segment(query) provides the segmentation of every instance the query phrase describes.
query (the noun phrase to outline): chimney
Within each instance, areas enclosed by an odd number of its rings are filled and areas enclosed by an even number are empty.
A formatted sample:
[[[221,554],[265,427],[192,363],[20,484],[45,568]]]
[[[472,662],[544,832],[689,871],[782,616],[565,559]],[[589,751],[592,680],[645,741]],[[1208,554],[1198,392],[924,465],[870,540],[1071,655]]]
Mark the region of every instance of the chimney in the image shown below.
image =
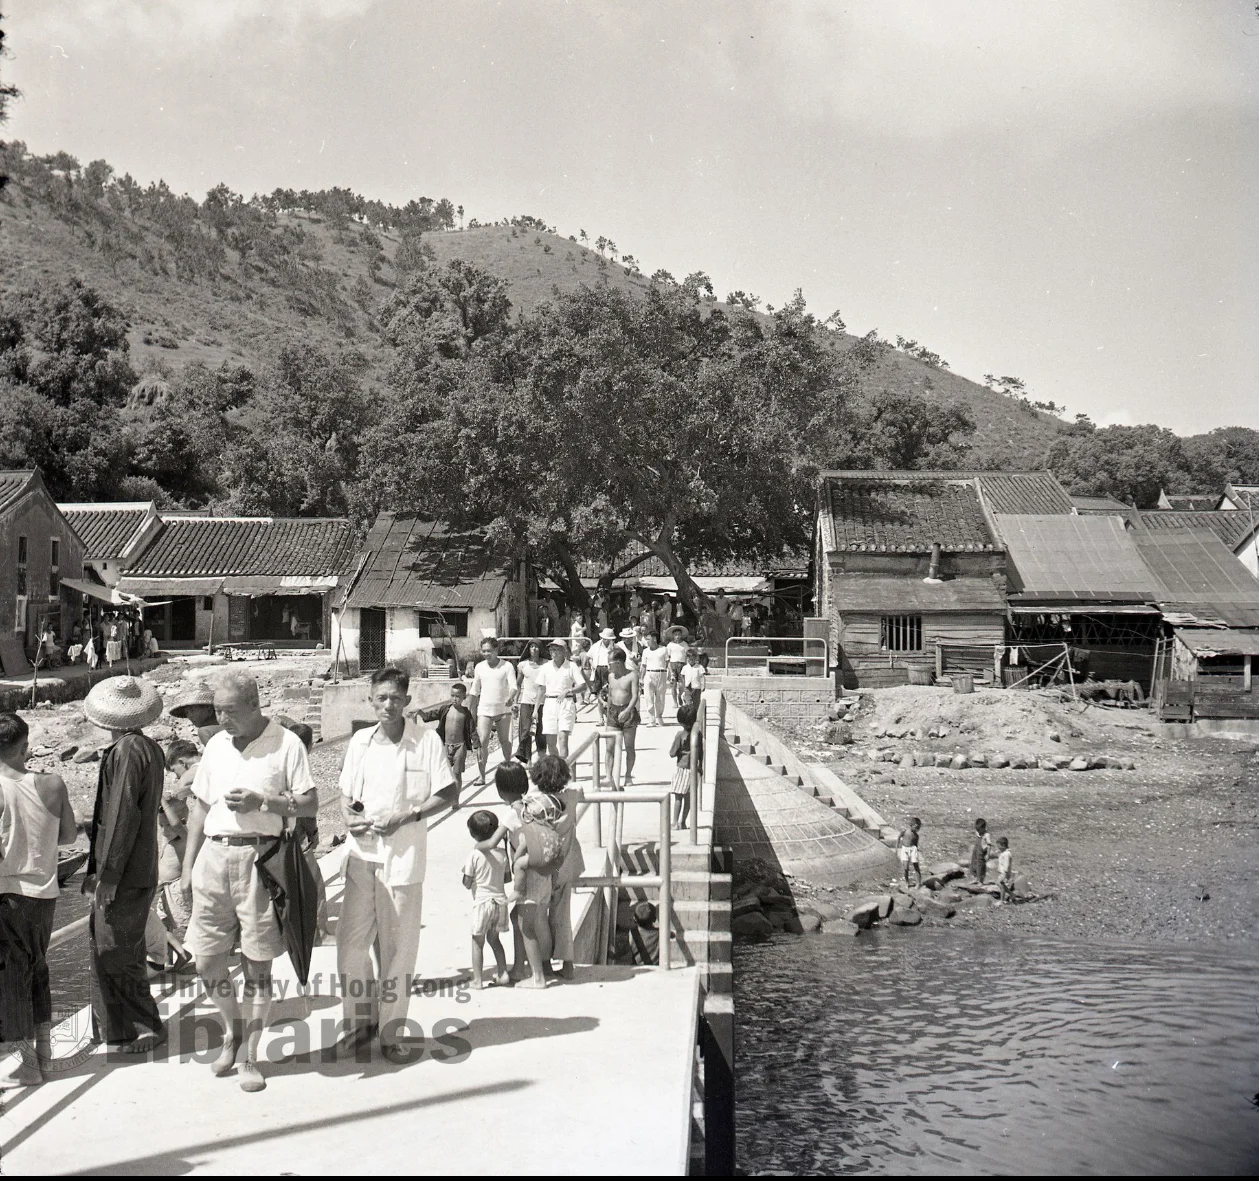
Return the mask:
[[[932,545],[931,555],[928,573],[924,581],[929,584],[938,584],[942,581],[939,576],[941,563],[941,544],[935,541]]]

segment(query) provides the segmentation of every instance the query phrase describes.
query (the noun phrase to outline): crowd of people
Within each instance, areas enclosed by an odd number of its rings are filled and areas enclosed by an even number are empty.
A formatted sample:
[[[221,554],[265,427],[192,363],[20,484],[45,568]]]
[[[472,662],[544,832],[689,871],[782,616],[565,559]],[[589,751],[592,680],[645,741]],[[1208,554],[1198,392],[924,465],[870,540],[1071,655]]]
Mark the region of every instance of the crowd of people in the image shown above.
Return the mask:
[[[921,818],[910,817],[906,827],[897,836],[896,851],[905,885],[916,887],[922,884]],[[985,819],[979,818],[974,823],[969,863],[969,878],[980,884],[985,883],[994,844]],[[995,842],[997,882],[999,893],[998,903],[1015,901],[1013,855],[1008,837],[1002,836]]]
[[[406,1018],[420,940],[429,817],[458,807],[469,749],[477,755],[477,784],[486,784],[488,749],[496,739],[504,757],[493,776],[504,815],[480,808],[467,819],[471,847],[461,877],[471,893],[472,983],[542,988],[573,975],[572,888],[585,869],[575,824],[583,793],[570,783],[569,742],[580,710],[588,711],[609,736],[607,775],[613,786],[633,784],[636,731],[645,708],[649,725],[663,726],[666,694],[673,693],[680,726],[673,740],[675,824],[686,824],[695,719],[705,671],[683,628],[671,628],[667,644],[640,627],[605,628],[591,644],[574,624],[569,637],[534,643],[518,667],[500,656],[496,637],[483,639],[480,659],[442,705],[412,712],[408,673],[391,667],[373,673],[368,691],[374,722],[350,736],[339,781],[345,836],[344,887],[336,930],[337,975],[344,1008],[335,1051],[359,1053],[374,1041],[385,1060],[401,1065],[416,1056]],[[258,1047],[272,1008],[271,964],[287,948],[264,864],[287,832],[314,860],[319,802],[308,759],[310,727],[263,713],[256,681],[244,672],[224,672],[213,686],[195,686],[171,703],[170,712],[191,722],[199,740],[175,739],[164,750],[143,731],[163,712],[162,698],[144,677],[116,676],[94,684],[83,704],[86,719],[112,736],[100,762],[84,890],[88,895],[93,1039],[124,1055],[146,1055],[168,1037],[150,987],[151,971],[197,972],[223,1024],[223,1048],[211,1068],[219,1076],[234,1074],[247,1093],[266,1088]],[[27,769],[28,727],[19,714],[3,713],[0,724],[0,1089],[38,1084],[50,1055],[51,1007],[47,954],[57,894],[57,846],[74,842],[78,831],[63,779]],[[659,947],[655,912],[636,909],[629,958]],[[243,972],[239,996],[230,971],[236,952]],[[326,906],[321,897],[317,928],[326,933]],[[483,970],[486,943],[495,959],[493,972]],[[511,964],[500,936],[512,932]]]
[[[113,668],[115,664],[156,656],[161,648],[151,629],[141,618],[132,619],[126,612],[112,611],[85,622],[74,621],[65,636],[60,636],[50,623],[41,628],[35,657],[39,667],[56,667],[64,663],[74,664],[82,662],[94,669],[102,665]]]

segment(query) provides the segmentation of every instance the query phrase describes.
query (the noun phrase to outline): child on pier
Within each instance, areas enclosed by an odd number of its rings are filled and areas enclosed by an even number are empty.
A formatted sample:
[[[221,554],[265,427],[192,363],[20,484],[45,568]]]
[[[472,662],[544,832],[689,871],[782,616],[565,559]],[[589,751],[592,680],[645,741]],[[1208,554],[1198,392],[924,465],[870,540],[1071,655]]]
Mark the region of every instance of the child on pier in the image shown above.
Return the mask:
[[[510,982],[505,955],[499,933],[508,929],[508,911],[505,889],[506,866],[504,857],[496,848],[486,849],[483,844],[493,836],[500,826],[496,816],[487,810],[478,810],[468,819],[468,831],[476,843],[462,871],[463,884],[473,895],[472,922],[472,959],[473,987],[481,990],[493,982],[506,987]],[[496,964],[496,972],[492,982],[483,980],[483,954],[486,941],[490,945]]]
[[[997,840],[998,856],[997,860],[998,882],[1000,890],[1000,901],[1014,902],[1012,855],[1009,849],[1009,843],[1008,838],[1002,837]]]
[[[678,830],[685,828],[689,817],[691,794],[691,733],[696,721],[697,710],[694,704],[687,702],[680,706],[677,713],[679,727],[673,738],[669,754],[677,762],[671,788],[674,800],[674,828]],[[696,745],[697,767],[701,775],[703,770],[703,735],[700,734]]]
[[[983,884],[986,874],[987,860],[991,846],[991,838],[987,830],[986,821],[982,818],[975,820],[975,834],[970,859],[970,876],[978,882]]]

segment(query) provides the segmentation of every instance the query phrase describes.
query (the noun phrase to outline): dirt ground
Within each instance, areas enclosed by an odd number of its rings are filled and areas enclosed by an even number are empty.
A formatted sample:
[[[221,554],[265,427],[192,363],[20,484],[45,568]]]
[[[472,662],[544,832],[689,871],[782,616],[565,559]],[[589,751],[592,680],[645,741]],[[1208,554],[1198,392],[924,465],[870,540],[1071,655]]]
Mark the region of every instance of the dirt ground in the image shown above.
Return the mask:
[[[1224,740],[1187,740],[1170,736],[1143,711],[1078,706],[1031,693],[993,690],[994,702],[956,696],[938,689],[869,692],[854,721],[852,746],[823,746],[819,728],[791,735],[805,757],[825,762],[891,823],[902,827],[911,815],[921,818],[924,867],[949,859],[967,865],[974,820],[983,816],[993,837],[1008,836],[1016,864],[1038,901],[961,913],[949,923],[1070,937],[1102,937],[1122,941],[1259,940],[1259,754],[1253,744]],[[1069,771],[913,768],[869,760],[869,751],[890,746],[900,751],[1017,750],[1129,756],[1137,770]],[[923,709],[922,694],[935,695],[940,718],[950,717],[953,733],[940,740],[873,737],[895,715]],[[1060,731],[1060,743],[1045,740],[1050,728]],[[868,881],[853,893],[888,885]],[[958,709],[975,715],[971,731]],[[1009,724],[1014,712],[1025,719],[1020,727]]]

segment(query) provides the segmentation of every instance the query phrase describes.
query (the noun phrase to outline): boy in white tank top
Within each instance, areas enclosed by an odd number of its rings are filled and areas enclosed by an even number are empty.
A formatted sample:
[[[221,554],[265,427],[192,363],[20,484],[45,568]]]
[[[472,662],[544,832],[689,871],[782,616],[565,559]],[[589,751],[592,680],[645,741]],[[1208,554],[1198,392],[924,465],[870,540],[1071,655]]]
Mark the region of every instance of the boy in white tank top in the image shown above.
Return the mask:
[[[59,775],[32,773],[25,766],[30,729],[22,718],[12,713],[0,713],[0,944],[6,951],[0,962],[0,1090],[42,1083],[41,1063],[50,1060],[52,1005],[46,956],[59,889],[57,878],[57,844],[73,844],[77,837],[77,826],[64,782]]]

